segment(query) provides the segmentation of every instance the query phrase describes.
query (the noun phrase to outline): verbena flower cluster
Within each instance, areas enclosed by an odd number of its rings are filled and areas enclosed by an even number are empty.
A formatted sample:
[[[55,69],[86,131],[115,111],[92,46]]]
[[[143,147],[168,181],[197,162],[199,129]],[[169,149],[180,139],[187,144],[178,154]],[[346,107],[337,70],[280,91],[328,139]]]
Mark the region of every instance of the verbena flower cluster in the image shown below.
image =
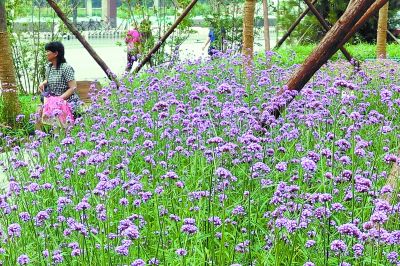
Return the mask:
[[[399,161],[400,82],[398,65],[387,63],[365,63],[361,72],[354,72],[348,63],[329,64],[319,71],[300,93],[275,97],[297,66],[283,67],[275,63],[276,56],[270,53],[265,57],[259,57],[251,73],[244,74],[240,57],[221,58],[204,62],[192,61],[170,68],[149,69],[144,75],[123,77],[119,88],[112,82],[95,95],[90,109],[69,133],[52,138],[40,132],[20,148],[15,146],[1,165],[10,180],[6,191],[0,196],[1,230],[0,260],[7,265],[199,265],[205,264],[224,265],[399,265],[400,227],[399,223],[400,207],[396,181],[390,182],[390,171]],[[283,105],[289,97],[296,97],[278,120],[268,113],[271,107]],[[15,140],[9,138],[8,143],[12,146]]]

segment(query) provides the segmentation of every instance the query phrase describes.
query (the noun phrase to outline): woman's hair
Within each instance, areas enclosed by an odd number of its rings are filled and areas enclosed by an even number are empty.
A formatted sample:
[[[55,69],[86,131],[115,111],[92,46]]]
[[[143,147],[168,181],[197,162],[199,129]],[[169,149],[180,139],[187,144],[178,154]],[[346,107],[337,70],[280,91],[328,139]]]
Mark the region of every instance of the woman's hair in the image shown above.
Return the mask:
[[[59,67],[62,63],[66,63],[66,59],[64,58],[65,52],[64,47],[62,43],[57,41],[52,42],[48,43],[45,46],[45,50],[48,51],[54,52],[58,52],[58,54],[56,58],[57,60],[57,66],[55,67],[59,68]]]

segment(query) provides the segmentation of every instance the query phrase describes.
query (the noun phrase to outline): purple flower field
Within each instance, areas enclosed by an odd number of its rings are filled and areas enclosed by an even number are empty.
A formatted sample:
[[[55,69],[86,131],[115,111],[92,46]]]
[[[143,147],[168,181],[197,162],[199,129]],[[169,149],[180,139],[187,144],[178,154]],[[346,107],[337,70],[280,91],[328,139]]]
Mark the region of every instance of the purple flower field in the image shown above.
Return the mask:
[[[152,69],[137,77],[122,77],[123,85],[117,90],[114,83],[102,89],[86,115],[78,120],[77,124],[67,136],[47,137],[45,133],[39,134],[24,146],[30,158],[24,157],[20,148],[13,148],[9,169],[4,169],[11,180],[8,189],[0,196],[1,230],[0,259],[4,265],[400,265],[400,210],[398,185],[387,180],[394,163],[399,163],[400,133],[400,79],[399,65],[379,62],[364,63],[362,72],[355,73],[347,62],[330,63],[320,70],[279,118],[265,117],[269,125],[267,129],[260,126],[259,117],[277,92],[286,82],[297,66],[284,68],[275,63],[277,59],[273,56],[258,59],[256,70],[247,76],[243,73],[240,57],[201,62],[188,62],[170,69]]]

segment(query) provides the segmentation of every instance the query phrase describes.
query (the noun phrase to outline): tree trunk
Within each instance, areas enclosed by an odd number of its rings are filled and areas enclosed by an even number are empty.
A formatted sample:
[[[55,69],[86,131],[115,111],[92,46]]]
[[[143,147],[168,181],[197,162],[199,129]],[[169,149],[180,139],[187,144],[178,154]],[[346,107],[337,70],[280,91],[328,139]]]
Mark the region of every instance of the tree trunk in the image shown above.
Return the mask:
[[[243,41],[242,54],[244,55],[245,59],[245,66],[249,66],[251,64],[253,57],[254,34],[254,17],[256,0],[246,0],[244,5],[243,26]]]
[[[388,1],[379,11],[378,27],[377,32],[377,58],[386,58],[386,46],[387,38],[388,18],[389,3]]]
[[[12,127],[16,126],[16,117],[20,112],[20,106],[17,92],[15,71],[13,61],[12,55],[12,51],[7,31],[6,19],[5,0],[0,0],[0,80],[1,94],[4,106],[0,113],[3,117],[6,124]]]
[[[265,51],[270,51],[270,40],[269,25],[268,8],[268,0],[263,0],[263,8],[264,26],[264,37],[265,47]]]

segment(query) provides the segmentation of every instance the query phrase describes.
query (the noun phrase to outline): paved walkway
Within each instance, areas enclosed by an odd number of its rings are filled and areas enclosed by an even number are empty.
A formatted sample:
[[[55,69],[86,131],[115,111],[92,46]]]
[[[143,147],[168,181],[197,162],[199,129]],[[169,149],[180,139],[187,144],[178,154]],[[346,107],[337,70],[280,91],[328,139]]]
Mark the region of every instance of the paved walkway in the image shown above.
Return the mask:
[[[70,65],[74,67],[77,80],[88,80],[101,79],[107,76],[90,55],[82,46],[77,39],[63,41],[66,51],[66,58]],[[98,54],[115,74],[119,75],[123,73],[126,65],[126,57],[125,46],[122,39],[88,39],[89,42]],[[192,28],[198,32],[193,34],[182,44],[180,52],[181,57],[185,59],[194,59],[203,56],[207,56],[207,49],[202,52],[202,48],[207,40],[208,36],[208,29],[199,27]],[[260,51],[264,49],[264,40],[258,37],[255,41],[255,51]],[[123,44],[121,45],[117,45],[117,41]],[[275,42],[273,39],[272,46],[273,46]]]

